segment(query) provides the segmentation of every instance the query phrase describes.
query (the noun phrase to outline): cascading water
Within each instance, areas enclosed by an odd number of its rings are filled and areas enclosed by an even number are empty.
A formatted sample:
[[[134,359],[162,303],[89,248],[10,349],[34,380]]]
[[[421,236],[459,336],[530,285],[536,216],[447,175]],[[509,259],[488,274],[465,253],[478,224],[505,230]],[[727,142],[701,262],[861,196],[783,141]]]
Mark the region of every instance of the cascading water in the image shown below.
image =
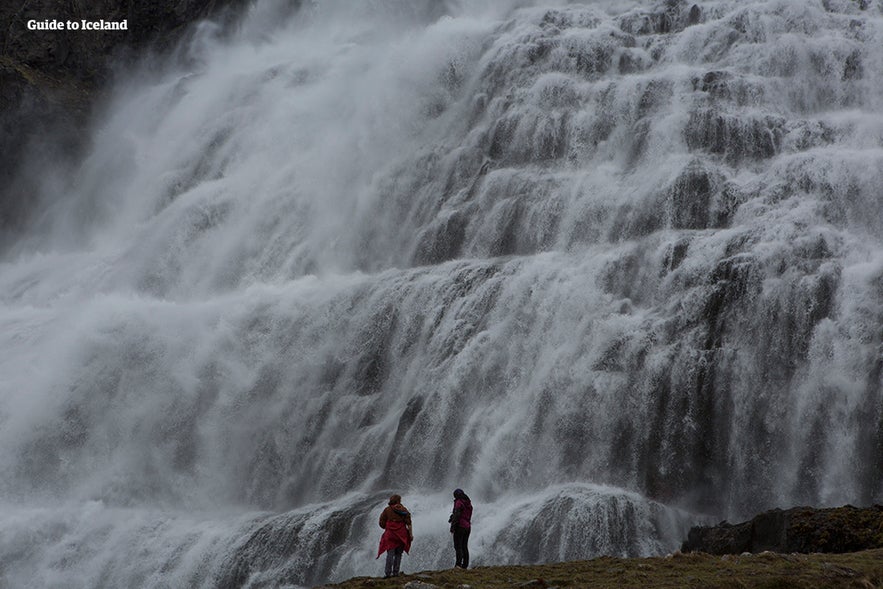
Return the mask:
[[[864,504],[883,499],[883,4],[878,0],[814,0],[598,3],[549,6],[510,2],[316,2],[293,12],[268,0],[255,4],[234,35],[216,39],[207,26],[176,65],[132,73],[94,125],[90,153],[71,178],[46,169],[41,219],[3,256],[0,283],[0,581],[13,587],[261,587],[310,584],[378,572],[376,519],[390,492],[399,492],[414,513],[416,540],[406,570],[452,565],[446,519],[454,486],[466,488],[477,506],[472,548],[474,564],[533,562],[596,556],[657,554],[677,548],[690,524],[796,504]]]

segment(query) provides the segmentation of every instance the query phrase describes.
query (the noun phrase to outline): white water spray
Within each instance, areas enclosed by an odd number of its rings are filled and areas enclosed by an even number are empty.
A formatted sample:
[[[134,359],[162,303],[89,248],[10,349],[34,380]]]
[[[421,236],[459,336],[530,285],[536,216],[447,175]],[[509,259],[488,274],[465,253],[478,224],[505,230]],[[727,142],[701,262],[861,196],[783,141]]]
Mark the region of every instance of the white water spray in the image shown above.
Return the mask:
[[[676,549],[689,526],[709,516],[734,519],[775,506],[860,504],[883,500],[883,400],[881,390],[883,295],[883,6],[877,1],[677,2],[543,6],[524,3],[389,2],[318,2],[288,13],[273,2],[257,2],[233,38],[196,37],[185,64],[131,75],[96,122],[91,151],[72,177],[48,181],[41,218],[5,255],[0,270],[0,524],[0,579],[19,587],[254,587],[309,584],[375,572],[376,518],[389,492],[401,492],[418,529],[410,570],[450,565],[446,519],[451,488],[464,487],[476,502],[475,564],[549,561],[607,554],[648,555]]]

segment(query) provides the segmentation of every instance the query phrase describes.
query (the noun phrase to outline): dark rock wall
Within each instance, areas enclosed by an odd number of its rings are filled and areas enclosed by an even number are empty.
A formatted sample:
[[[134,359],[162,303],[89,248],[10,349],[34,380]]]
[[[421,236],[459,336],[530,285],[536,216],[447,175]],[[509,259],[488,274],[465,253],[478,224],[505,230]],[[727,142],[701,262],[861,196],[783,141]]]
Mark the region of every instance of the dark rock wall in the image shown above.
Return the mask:
[[[788,553],[844,553],[883,547],[883,506],[877,505],[867,508],[858,508],[848,505],[840,508],[818,509],[807,507],[798,507],[787,510],[776,509],[760,514],[751,520],[737,524],[722,523],[711,527],[693,527],[682,547],[682,552],[693,551],[715,554],[734,554],[769,551]]]
[[[220,14],[226,8],[234,9],[245,4],[249,0],[189,0],[150,2],[99,0],[87,2],[80,0],[18,0],[0,4],[0,21],[6,25],[0,32],[0,44],[3,56],[47,73],[96,83],[105,77],[109,57],[123,47],[137,49],[150,44],[162,49],[167,48],[179,39],[186,27],[196,21]],[[128,31],[28,31],[27,22],[31,20],[79,21],[84,20],[127,21]]]
[[[0,249],[10,242],[27,222],[34,208],[40,173],[21,174],[25,162],[38,169],[63,167],[83,147],[82,132],[94,100],[110,76],[111,64],[132,60],[148,47],[159,53],[169,50],[184,34],[191,23],[211,17],[227,23],[251,0],[186,0],[151,2],[108,0],[17,0],[0,3]],[[84,21],[127,21],[127,31],[76,31],[28,30],[28,21]]]

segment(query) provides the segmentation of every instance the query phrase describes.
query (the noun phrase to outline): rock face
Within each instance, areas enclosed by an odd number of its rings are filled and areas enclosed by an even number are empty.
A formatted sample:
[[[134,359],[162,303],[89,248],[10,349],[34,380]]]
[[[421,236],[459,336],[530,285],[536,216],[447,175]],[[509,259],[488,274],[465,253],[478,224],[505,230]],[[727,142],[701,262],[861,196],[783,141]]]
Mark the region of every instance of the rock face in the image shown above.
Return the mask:
[[[816,509],[808,507],[797,507],[787,510],[777,509],[760,514],[751,520],[734,525],[726,522],[710,527],[693,527],[682,547],[683,552],[704,552],[712,554],[733,554],[769,551],[789,553],[812,553],[816,552],[835,553],[851,552],[883,547],[883,506],[877,505],[867,508],[858,508],[848,505],[843,507],[826,509]]]
[[[0,233],[6,238],[24,223],[33,203],[37,189],[33,182],[19,172],[24,162],[32,155],[39,153],[41,158],[32,160],[35,167],[43,167],[48,162],[61,162],[75,153],[80,143],[80,130],[87,117],[90,101],[90,85],[74,78],[52,75],[4,55],[0,57],[0,167]]]
[[[111,56],[133,55],[148,45],[159,51],[167,49],[177,41],[191,23],[211,16],[230,17],[250,0],[192,0],[122,3],[112,0],[57,2],[50,0],[0,3],[0,81],[0,192],[0,234],[8,238],[25,222],[38,189],[34,182],[18,173],[25,160],[40,168],[50,161],[56,166],[75,153],[82,144],[80,137],[95,92],[107,78]],[[127,21],[126,31],[29,30],[28,21],[83,21]]]
[[[122,47],[137,49],[151,42],[162,49],[175,42],[189,23],[217,14],[224,8],[234,8],[242,5],[248,0],[188,0],[157,2],[133,2],[121,3],[115,0],[99,0],[91,2],[56,2],[48,0],[4,3],[0,8],[0,22],[6,23],[4,30],[0,31],[0,44],[3,56],[44,72],[86,81],[97,81],[104,77],[108,56]],[[32,20],[37,21],[127,21],[127,31],[30,31],[27,23]]]

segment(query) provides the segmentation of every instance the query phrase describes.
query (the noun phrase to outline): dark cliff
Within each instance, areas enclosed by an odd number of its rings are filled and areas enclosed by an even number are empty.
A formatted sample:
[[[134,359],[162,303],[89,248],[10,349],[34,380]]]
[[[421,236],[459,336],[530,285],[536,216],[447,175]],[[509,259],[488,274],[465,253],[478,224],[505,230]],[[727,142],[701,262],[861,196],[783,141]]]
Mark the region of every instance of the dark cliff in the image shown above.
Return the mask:
[[[786,510],[775,509],[758,515],[751,520],[737,524],[721,523],[716,526],[692,528],[682,547],[683,552],[696,551],[719,555],[769,551],[787,553],[839,553],[852,552],[883,547],[883,506],[876,505],[868,508],[858,508],[848,505],[840,508],[818,509],[807,507],[797,507]]]
[[[38,170],[50,164],[57,170],[83,147],[82,130],[96,97],[112,75],[112,65],[123,66],[147,50],[161,54],[170,50],[187,32],[193,23],[210,18],[228,25],[251,0],[192,0],[139,2],[111,0],[84,2],[80,0],[19,0],[0,4],[0,159],[0,248],[23,226],[33,208],[38,188],[34,179],[41,174],[20,174],[25,161]],[[29,30],[27,22],[32,21],[126,21],[127,30],[86,31],[82,30]]]

